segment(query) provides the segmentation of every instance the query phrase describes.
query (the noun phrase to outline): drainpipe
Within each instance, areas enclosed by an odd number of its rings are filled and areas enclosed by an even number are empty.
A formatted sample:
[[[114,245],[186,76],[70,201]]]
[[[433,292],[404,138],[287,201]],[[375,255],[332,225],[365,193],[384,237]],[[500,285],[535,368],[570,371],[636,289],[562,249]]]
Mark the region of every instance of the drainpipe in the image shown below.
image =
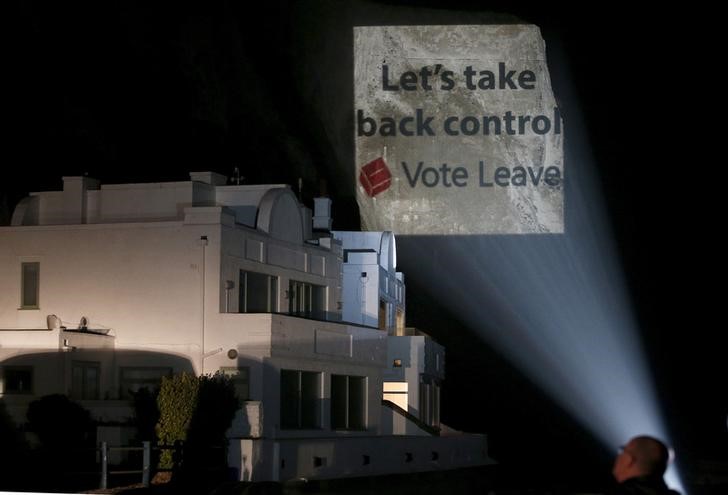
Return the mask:
[[[205,289],[206,283],[206,248],[208,244],[208,237],[206,236],[201,236],[199,242],[202,247],[201,286],[201,311],[202,315],[201,326],[201,337],[200,356],[199,373],[201,376],[204,372],[205,342],[205,301],[206,293]]]

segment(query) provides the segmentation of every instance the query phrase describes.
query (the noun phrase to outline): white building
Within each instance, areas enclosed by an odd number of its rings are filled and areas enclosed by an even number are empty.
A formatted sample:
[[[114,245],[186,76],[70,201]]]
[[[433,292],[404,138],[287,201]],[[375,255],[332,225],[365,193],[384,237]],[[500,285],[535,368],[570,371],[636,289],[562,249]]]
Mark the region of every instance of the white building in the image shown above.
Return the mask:
[[[10,227],[0,227],[0,398],[17,421],[22,422],[29,402],[48,393],[65,393],[84,404],[100,421],[122,421],[134,414],[128,399],[131,391],[158,383],[162,375],[182,371],[209,373],[221,371],[234,377],[243,404],[230,431],[230,464],[239,469],[241,480],[277,480],[326,478],[454,468],[489,463],[483,435],[439,436],[439,387],[444,375],[444,350],[429,339],[405,330],[404,279],[396,270],[396,245],[392,233],[331,232],[330,201],[319,197],[314,217],[286,185],[226,185],[226,177],[203,171],[185,182],[107,185],[86,177],[64,177],[63,191],[33,193],[16,207]]]

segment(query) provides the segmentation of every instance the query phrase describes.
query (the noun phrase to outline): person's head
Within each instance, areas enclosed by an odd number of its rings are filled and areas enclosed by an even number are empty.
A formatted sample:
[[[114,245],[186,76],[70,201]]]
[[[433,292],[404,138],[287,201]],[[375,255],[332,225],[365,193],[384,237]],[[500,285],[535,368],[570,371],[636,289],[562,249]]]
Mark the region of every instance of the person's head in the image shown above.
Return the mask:
[[[615,460],[612,472],[616,480],[620,483],[628,479],[639,476],[662,476],[666,470],[669,459],[669,451],[665,444],[655,438],[647,436],[639,436],[633,438],[624,446],[620,448],[620,452]]]

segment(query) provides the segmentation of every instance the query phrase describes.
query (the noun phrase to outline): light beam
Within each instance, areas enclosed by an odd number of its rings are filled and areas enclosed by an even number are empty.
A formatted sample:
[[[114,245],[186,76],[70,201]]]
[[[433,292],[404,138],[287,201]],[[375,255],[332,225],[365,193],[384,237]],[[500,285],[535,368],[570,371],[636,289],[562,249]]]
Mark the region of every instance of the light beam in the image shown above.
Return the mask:
[[[566,162],[565,171],[566,233],[562,235],[543,235],[456,237],[399,237],[400,249],[412,253],[415,259],[427,259],[434,248],[436,258],[429,268],[421,264],[407,276],[419,279],[422,287],[437,287],[436,297],[441,299],[489,344],[504,355],[584,425],[606,446],[614,448],[636,435],[645,434],[670,441],[656,396],[620,265],[615,254],[615,248],[599,189],[593,177],[594,164],[586,139],[577,133],[584,123],[573,107],[565,116]],[[667,484],[686,494],[673,463],[666,476]]]

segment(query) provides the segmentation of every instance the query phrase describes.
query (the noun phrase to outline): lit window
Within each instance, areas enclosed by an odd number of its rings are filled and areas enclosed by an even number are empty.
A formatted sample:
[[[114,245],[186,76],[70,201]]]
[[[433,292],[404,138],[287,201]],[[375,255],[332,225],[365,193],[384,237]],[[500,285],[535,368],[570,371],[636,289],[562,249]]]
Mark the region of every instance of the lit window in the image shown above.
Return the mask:
[[[25,262],[21,264],[21,309],[37,309],[39,306],[39,281],[40,263],[36,262]]]
[[[33,368],[29,366],[7,366],[2,368],[2,392],[5,394],[33,394]]]
[[[339,429],[362,430],[366,428],[366,401],[367,397],[366,384],[366,377],[338,375],[331,375],[331,423],[333,429]]]
[[[280,407],[280,427],[286,429],[315,429],[321,427],[320,417],[321,413],[320,405],[321,401],[321,373],[295,370],[281,370],[280,391],[281,396]]]

